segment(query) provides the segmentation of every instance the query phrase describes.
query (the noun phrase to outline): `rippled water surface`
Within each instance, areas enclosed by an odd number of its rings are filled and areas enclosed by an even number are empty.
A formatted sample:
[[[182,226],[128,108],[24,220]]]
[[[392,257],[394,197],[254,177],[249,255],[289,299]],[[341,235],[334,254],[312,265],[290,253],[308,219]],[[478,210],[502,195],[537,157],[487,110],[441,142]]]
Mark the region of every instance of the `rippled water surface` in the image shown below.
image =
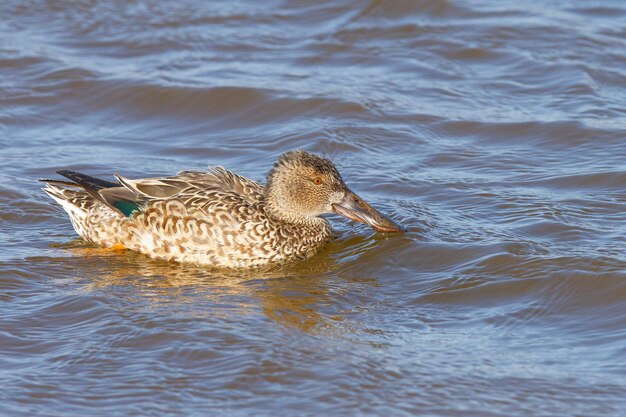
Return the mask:
[[[620,1],[391,1],[241,1],[215,2],[5,0],[0,3],[0,300],[0,414],[8,416],[330,415],[513,416],[626,416],[626,4]],[[109,178],[114,171],[133,178],[222,165],[261,181],[278,154],[297,147],[331,157],[354,190],[410,229],[404,236],[377,235],[365,227],[332,217],[337,238],[312,260],[265,272],[218,272],[190,265],[154,261],[140,254],[103,250],[78,240],[64,212],[42,193],[37,180],[65,167]]]

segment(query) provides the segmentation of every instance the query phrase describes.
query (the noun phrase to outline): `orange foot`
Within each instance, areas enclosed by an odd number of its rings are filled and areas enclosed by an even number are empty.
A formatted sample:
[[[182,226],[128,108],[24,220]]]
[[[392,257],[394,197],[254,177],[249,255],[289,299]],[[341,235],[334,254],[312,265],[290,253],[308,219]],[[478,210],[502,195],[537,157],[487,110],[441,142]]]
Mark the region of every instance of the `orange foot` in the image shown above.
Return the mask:
[[[125,250],[126,248],[122,243],[118,242],[115,242],[111,247],[111,249],[118,251]]]

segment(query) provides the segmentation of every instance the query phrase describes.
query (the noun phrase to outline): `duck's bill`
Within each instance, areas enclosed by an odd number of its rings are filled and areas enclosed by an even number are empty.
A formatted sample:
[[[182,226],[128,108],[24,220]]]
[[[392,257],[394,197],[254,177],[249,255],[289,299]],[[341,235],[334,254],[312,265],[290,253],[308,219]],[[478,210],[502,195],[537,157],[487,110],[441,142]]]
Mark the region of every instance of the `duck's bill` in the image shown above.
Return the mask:
[[[367,224],[378,232],[405,232],[404,228],[400,226],[365,202],[361,198],[351,191],[347,191],[341,203],[332,205],[334,213],[355,221]]]

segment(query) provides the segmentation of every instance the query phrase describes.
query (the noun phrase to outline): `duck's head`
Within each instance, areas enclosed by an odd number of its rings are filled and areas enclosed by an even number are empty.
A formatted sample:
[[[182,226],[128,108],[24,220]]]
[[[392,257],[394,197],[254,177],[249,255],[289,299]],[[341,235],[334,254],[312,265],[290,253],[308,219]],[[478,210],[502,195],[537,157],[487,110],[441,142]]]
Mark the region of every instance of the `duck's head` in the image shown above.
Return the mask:
[[[266,204],[271,215],[285,221],[293,223],[308,223],[314,221],[321,215],[327,213],[335,213],[355,221],[367,224],[379,232],[402,232],[403,228],[398,225],[368,204],[347,187],[335,166],[327,159],[302,151],[291,151],[282,155],[268,174],[265,195]]]

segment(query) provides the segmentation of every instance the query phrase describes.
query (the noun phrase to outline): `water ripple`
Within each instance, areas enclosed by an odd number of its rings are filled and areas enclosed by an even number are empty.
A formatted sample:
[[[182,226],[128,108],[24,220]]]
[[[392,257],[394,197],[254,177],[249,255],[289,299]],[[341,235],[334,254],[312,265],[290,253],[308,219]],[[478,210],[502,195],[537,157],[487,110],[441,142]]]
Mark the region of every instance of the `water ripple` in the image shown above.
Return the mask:
[[[608,0],[586,5],[561,2],[360,0],[355,2],[226,2],[84,1],[72,3],[10,0],[1,3],[0,88],[0,299],[4,307],[0,323],[0,368],[2,412],[11,416],[54,415],[237,415],[354,415],[502,416],[623,415],[626,270],[625,64],[624,7]],[[114,171],[133,178],[222,165],[261,182],[279,154],[296,147],[330,156],[352,190],[409,228],[400,236],[381,235],[364,226],[331,215],[335,239],[310,260],[267,270],[231,272],[157,261],[136,253],[106,251],[77,239],[64,213],[41,192],[37,178],[53,176],[58,169],[73,169],[110,179]]]

